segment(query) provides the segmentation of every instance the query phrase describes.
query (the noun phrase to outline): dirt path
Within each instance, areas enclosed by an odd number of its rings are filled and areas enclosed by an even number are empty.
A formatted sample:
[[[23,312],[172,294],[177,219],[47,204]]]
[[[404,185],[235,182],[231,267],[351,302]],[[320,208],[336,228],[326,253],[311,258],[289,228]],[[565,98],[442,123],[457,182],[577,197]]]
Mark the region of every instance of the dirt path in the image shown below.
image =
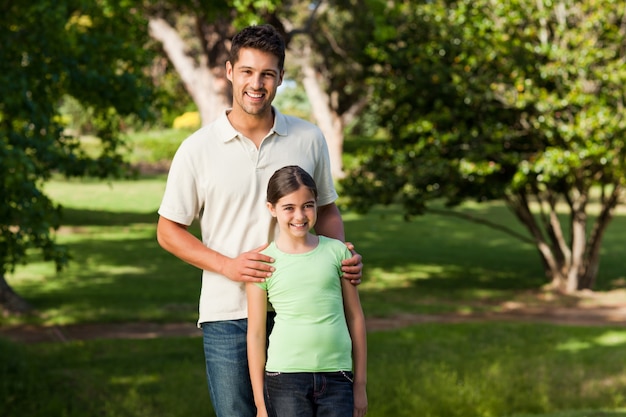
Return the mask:
[[[454,323],[488,321],[507,321],[551,323],[561,325],[600,326],[609,326],[626,327],[626,299],[617,302],[601,303],[580,307],[529,306],[512,303],[506,305],[498,312],[486,313],[429,315],[417,314],[404,314],[393,317],[381,318],[367,317],[366,322],[368,331],[384,331],[422,323]],[[106,339],[145,339],[161,337],[200,337],[201,333],[194,323],[134,323],[100,324],[96,323],[53,327],[21,326],[0,328],[0,335],[17,342],[30,343],[53,342],[66,342],[74,340]]]

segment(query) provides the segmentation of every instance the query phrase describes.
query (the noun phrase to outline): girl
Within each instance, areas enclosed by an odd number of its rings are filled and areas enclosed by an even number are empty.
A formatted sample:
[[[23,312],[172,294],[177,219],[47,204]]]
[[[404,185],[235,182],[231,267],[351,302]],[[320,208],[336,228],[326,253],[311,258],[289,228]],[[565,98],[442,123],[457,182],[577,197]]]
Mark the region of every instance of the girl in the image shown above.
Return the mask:
[[[250,374],[258,417],[310,417],[317,416],[340,417],[362,417],[367,412],[366,379],[366,337],[365,322],[357,288],[341,277],[341,261],[352,256],[343,242],[310,233],[317,219],[317,188],[311,176],[299,166],[287,166],[276,171],[269,181],[267,192],[267,206],[278,227],[278,237],[262,252],[274,258],[275,273],[263,283],[247,283],[248,319],[248,355]],[[271,333],[266,355],[266,315],[268,299],[276,313],[275,323]]]

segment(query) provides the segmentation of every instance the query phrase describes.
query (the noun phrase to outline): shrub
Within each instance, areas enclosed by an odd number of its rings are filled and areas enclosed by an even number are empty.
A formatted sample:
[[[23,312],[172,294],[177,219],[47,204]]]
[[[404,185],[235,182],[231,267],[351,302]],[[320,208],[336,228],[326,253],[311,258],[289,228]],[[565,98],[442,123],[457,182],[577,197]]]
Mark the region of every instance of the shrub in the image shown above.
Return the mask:
[[[191,130],[199,128],[201,125],[201,119],[199,114],[196,110],[195,112],[186,112],[179,116],[175,118],[173,124],[173,128],[178,129],[191,129]]]

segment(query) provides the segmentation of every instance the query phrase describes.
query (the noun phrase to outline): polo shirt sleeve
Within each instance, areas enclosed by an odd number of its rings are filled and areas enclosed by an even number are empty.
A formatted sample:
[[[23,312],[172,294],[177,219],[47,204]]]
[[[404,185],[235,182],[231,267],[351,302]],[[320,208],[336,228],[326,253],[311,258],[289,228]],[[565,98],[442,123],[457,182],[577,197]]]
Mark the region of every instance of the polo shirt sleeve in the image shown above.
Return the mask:
[[[322,206],[330,204],[336,201],[338,197],[334,184],[331,172],[331,167],[329,153],[326,141],[320,130],[319,134],[320,136],[317,141],[319,144],[318,155],[314,175],[313,174],[318,190],[318,205]]]
[[[189,226],[201,211],[200,202],[196,180],[197,176],[194,170],[195,163],[193,159],[194,151],[193,141],[186,139],[181,145],[177,151],[172,161],[168,176],[165,190],[161,204],[158,210],[159,215],[169,220]]]

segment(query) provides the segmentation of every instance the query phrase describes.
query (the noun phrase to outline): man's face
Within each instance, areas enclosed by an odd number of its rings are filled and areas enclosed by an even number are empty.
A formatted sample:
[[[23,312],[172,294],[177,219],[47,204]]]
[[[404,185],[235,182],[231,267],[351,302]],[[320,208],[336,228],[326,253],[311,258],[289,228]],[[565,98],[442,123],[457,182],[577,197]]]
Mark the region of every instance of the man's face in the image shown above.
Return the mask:
[[[278,68],[278,58],[271,54],[253,48],[244,48],[239,51],[239,58],[234,66],[228,61],[226,65],[227,77],[231,81],[233,89],[233,106],[239,107],[246,113],[253,116],[264,116],[271,111],[271,104],[276,94],[277,88],[282,82],[284,72]]]

